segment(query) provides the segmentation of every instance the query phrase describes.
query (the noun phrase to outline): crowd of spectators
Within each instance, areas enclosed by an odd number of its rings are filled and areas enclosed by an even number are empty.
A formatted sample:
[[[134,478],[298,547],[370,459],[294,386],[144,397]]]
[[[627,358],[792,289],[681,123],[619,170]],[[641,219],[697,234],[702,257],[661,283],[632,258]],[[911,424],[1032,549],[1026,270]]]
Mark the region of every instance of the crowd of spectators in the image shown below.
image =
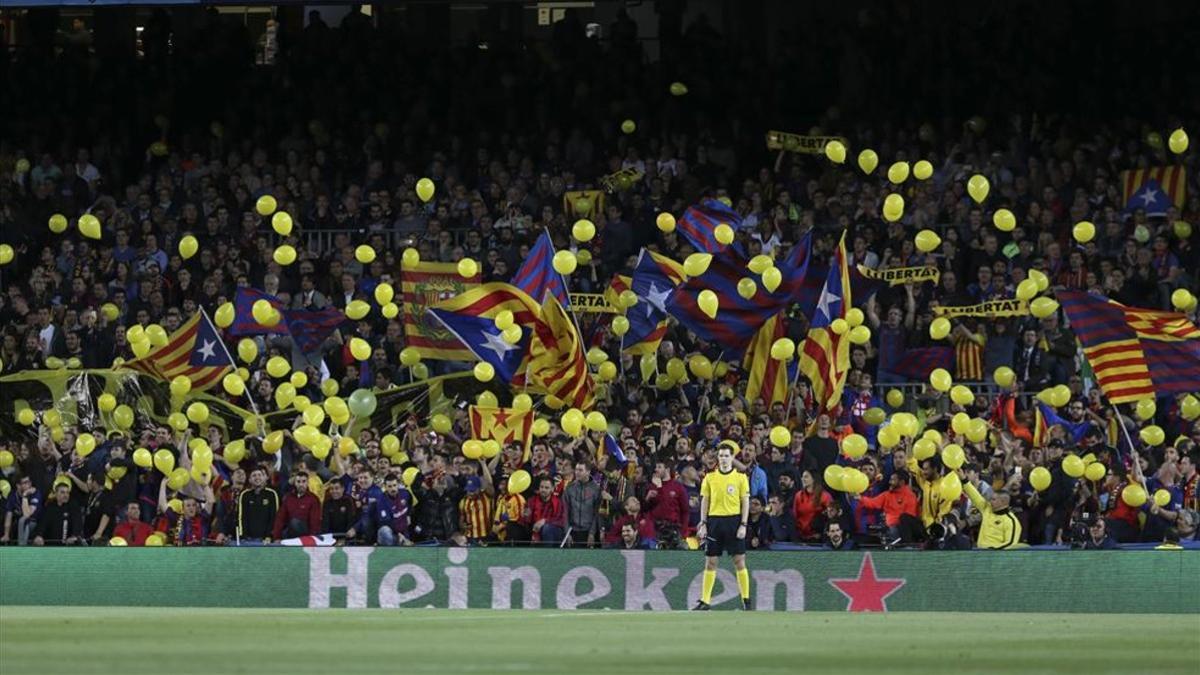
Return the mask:
[[[2,65],[9,90],[28,86],[0,137],[0,241],[13,247],[16,258],[0,269],[0,374],[72,365],[101,369],[134,357],[126,329],[158,323],[170,333],[202,307],[211,314],[244,286],[268,291],[296,309],[340,308],[399,278],[400,251],[411,244],[426,261],[479,260],[485,280],[508,280],[543,229],[561,250],[581,248],[569,235],[577,207],[567,192],[600,189],[590,261],[569,278],[573,290],[600,292],[646,246],[679,260],[692,251],[682,237],[657,231],[654,217],[709,197],[725,197],[744,218],[739,238],[781,258],[810,229],[818,255],[828,255],[844,230],[853,263],[875,268],[935,265],[941,280],[884,289],[863,306],[874,340],[853,350],[844,406],[833,415],[818,412],[803,378],[789,391],[788,405],[746,400],[744,369],[659,391],[594,317],[584,317],[583,331],[624,367],[597,401],[628,461],[619,465],[596,432],[572,439],[552,420],[550,434],[486,460],[467,460],[459,450],[470,429],[460,408],[448,434],[429,433],[426,419],[400,429],[364,429],[355,454],[319,460],[289,438],[279,453],[264,452],[261,438],[247,438],[248,458],[228,465],[220,460],[231,437],[214,426],[203,432],[217,458],[215,480],[169,490],[161,472],[133,464],[134,449],[169,450],[186,469],[191,435],[140,418],[131,434],[70,427],[55,439],[43,423],[4,436],[3,543],[260,543],[329,534],[349,543],[475,545],[527,544],[659,548],[685,547],[698,519],[699,487],[720,443],[731,442],[753,489],[747,547],[901,545],[951,548],[1065,544],[1088,548],[1197,539],[1200,423],[1183,417],[1180,397],[1161,397],[1151,421],[1107,404],[1062,316],[955,321],[956,379],[979,383],[974,403],[962,407],[931,388],[918,388],[900,405],[883,402],[906,350],[929,346],[933,307],[1009,298],[1030,270],[1041,270],[1056,288],[1081,289],[1141,307],[1169,309],[1174,289],[1196,290],[1200,269],[1194,235],[1175,223],[1200,223],[1200,171],[1194,150],[1179,156],[1147,141],[1144,124],[1022,114],[869,126],[844,123],[836,106],[815,117],[819,129],[877,149],[885,167],[870,175],[816,156],[763,150],[762,135],[770,121],[763,102],[720,96],[720,85],[786,100],[784,66],[750,57],[728,64],[705,52],[718,33],[703,18],[688,26],[649,69],[623,15],[604,44],[585,38],[574,18],[534,50],[424,48],[421,61],[390,52],[390,38],[354,13],[336,29],[315,18],[263,66],[212,18],[169,58],[160,32],[149,31],[142,60],[105,62],[76,39],[58,53],[31,50]],[[375,311],[305,355],[280,340],[263,340],[246,390],[261,408],[272,409],[276,382],[263,371],[266,358],[282,354],[309,379],[300,392],[320,401],[322,380],[334,379],[346,393],[361,380],[345,342],[353,335],[372,343],[373,386],[384,388],[412,377],[398,364],[404,330]],[[962,497],[938,504],[936,482],[947,470],[936,457],[916,463],[910,437],[889,450],[867,428],[870,452],[854,461],[839,454],[839,441],[874,407],[911,412],[966,450]],[[1168,164],[1186,167],[1186,200],[1160,216],[1125,208],[1119,171]],[[1060,383],[1072,391],[1065,419],[1033,447],[1033,393]],[[720,351],[673,323],[658,352],[659,365],[698,351],[716,359]],[[871,481],[860,497],[828,489],[825,470],[836,463],[858,467]],[[934,176],[893,188],[882,174],[890,161],[932,161]],[[296,221],[294,234],[282,239],[253,208],[267,194]],[[1106,469],[1101,480],[1071,479],[1060,466],[1069,453],[1091,456]],[[949,428],[958,411],[989,421],[990,435],[974,444]],[[1131,482],[1170,498],[1134,508],[1120,497]],[[990,178],[993,193],[980,205],[966,196],[966,178],[977,172]],[[908,204],[901,221],[885,223],[879,205],[896,188]],[[629,185],[603,192],[599,178],[623,168],[642,174]],[[944,240],[930,255],[916,252],[912,235],[928,227]],[[1001,365],[1016,371],[1017,384],[1002,393],[985,383]],[[85,212],[100,219],[100,239],[83,238],[74,226]],[[1085,246],[1071,240],[1073,223],[1094,221],[1098,235]],[[86,458],[75,451],[75,438],[86,430],[103,437]],[[991,226],[995,209],[1010,208],[1018,226],[1008,233]],[[1166,431],[1167,442],[1148,447],[1138,429],[1154,422]],[[271,256],[281,242],[298,248],[298,262],[282,267]],[[1051,470],[1051,488],[1036,491],[1029,480],[1036,466]],[[528,490],[509,491],[508,478],[523,468],[533,477]],[[435,181],[433,200],[418,200],[413,187],[420,176]],[[40,96],[50,81],[84,108]],[[372,264],[358,263],[353,249],[366,242],[380,253]],[[177,247],[188,233],[199,241],[199,254],[185,260]],[[779,448],[768,437],[777,425],[791,430],[791,442]],[[71,227],[60,235],[46,228],[53,214],[64,214]],[[666,84],[686,80],[692,93],[672,97]],[[807,321],[796,315],[788,335],[803,339]]]

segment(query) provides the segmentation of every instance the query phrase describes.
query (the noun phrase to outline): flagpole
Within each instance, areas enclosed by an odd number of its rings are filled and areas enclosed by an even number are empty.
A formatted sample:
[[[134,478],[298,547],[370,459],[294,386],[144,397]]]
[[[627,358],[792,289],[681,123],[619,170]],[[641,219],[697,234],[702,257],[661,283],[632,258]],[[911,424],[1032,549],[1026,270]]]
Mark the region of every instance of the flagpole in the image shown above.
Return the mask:
[[[1115,414],[1117,422],[1126,438],[1131,453],[1135,448],[1130,435],[1124,423],[1123,417],[1120,414],[1115,404],[1110,402],[1110,406]],[[1118,454],[1118,458],[1120,458],[1120,452],[1119,447],[1117,448]]]
[[[582,330],[573,305],[570,301],[570,293],[566,275],[560,273],[554,268],[554,273],[558,274],[563,284],[564,293],[567,298],[567,307],[580,339],[580,346],[583,342]],[[552,256],[557,253],[553,243],[552,238],[547,228],[542,228],[551,247]],[[539,303],[544,302],[544,296]]]
[[[236,373],[236,362],[233,358],[222,336],[219,332],[217,341],[221,346],[223,351],[229,360],[230,366]],[[256,417],[260,417],[261,415],[254,400],[253,395],[247,392],[246,396]],[[205,320],[215,329],[216,327],[208,316],[206,311],[201,305],[200,311]]]

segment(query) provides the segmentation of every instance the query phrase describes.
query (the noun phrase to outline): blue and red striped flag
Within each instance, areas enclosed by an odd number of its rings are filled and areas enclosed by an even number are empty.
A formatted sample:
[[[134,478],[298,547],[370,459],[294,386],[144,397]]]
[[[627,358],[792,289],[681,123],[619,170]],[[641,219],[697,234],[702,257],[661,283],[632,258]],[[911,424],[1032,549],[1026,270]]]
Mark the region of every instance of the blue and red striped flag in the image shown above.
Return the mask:
[[[715,199],[706,199],[699,204],[689,207],[677,222],[677,229],[690,244],[699,252],[715,253],[726,250],[727,246],[717,241],[714,229],[721,224],[727,224],[736,232],[741,226],[742,218],[738,213],[724,203]]]
[[[806,376],[811,384],[814,397],[822,411],[834,411],[841,401],[843,388],[850,365],[848,331],[840,334],[834,332],[831,323],[838,318],[844,319],[852,304],[852,297],[845,245],[844,231],[811,320],[808,335],[801,344],[799,368]]]
[[[348,320],[342,311],[331,307],[318,310],[285,310],[283,322],[296,347],[303,352],[311,352],[317,350],[323,341]]]
[[[820,286],[814,284],[810,274],[811,238],[811,232],[792,248],[787,258],[775,264],[784,278],[774,292],[768,292],[762,284],[761,278],[747,268],[748,261],[731,250],[715,255],[704,274],[690,278],[670,295],[667,302],[667,311],[701,339],[719,344],[728,357],[741,358],[758,330],[773,316],[791,304],[798,304],[801,311],[809,311],[816,303]],[[717,319],[711,319],[699,309],[698,296],[705,290],[711,290],[718,296],[719,306]],[[756,293],[747,300],[737,293],[738,281],[747,277],[759,285]]]
[[[548,232],[543,231],[529,252],[529,256],[512,277],[511,284],[523,291],[537,303],[541,303],[547,293],[552,294],[564,308],[569,308],[569,298],[565,281],[562,275],[553,268],[555,249]]]
[[[257,300],[266,300],[282,315],[288,307],[276,297],[257,289],[246,287],[237,288],[234,302],[235,312],[234,320],[227,330],[228,334],[234,336],[240,336],[266,334],[288,334],[288,328],[285,322],[281,321],[273,326],[267,326],[259,323],[253,318],[252,307]]]
[[[1177,394],[1195,391],[1200,380],[1200,330],[1182,313],[1129,307],[1103,297],[1077,291],[1059,290],[1056,295],[1106,397],[1115,404],[1132,402],[1162,394]]]
[[[934,369],[941,368],[951,372],[954,368],[955,354],[953,347],[936,346],[924,348],[910,349],[905,351],[899,364],[893,368],[893,372],[917,381],[924,381]]]

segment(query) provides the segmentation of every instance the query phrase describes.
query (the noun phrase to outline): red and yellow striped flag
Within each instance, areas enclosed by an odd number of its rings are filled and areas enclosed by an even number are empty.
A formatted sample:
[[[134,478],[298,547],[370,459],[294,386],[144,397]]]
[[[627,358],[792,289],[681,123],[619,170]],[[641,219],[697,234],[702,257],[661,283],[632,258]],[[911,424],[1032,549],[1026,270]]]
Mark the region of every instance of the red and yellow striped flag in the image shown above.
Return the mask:
[[[469,409],[469,416],[473,438],[481,440],[495,439],[503,445],[518,443],[522,445],[525,455],[525,462],[528,458],[534,413],[530,410],[523,411],[511,408],[485,407],[471,405]]]
[[[1172,203],[1178,208],[1183,208],[1186,201],[1186,169],[1182,166],[1159,166],[1147,168],[1121,171],[1118,176],[1123,195],[1122,204],[1128,204],[1136,192],[1148,181],[1152,180],[1158,183]]]
[[[785,362],[774,359],[770,354],[772,346],[778,339],[786,336],[786,323],[782,312],[771,317],[757,332],[744,357],[743,366],[748,372],[746,398],[750,401],[760,399],[769,406],[786,400],[788,389],[788,369]]]
[[[593,393],[594,383],[586,363],[583,347],[577,329],[554,296],[548,294],[542,305],[541,322],[535,326],[535,335],[531,342],[529,366],[529,381],[537,390],[562,400],[569,406],[588,411],[593,404]]]
[[[406,344],[417,349],[424,359],[434,359],[469,361],[476,359],[473,354],[456,336],[434,317],[427,313],[426,309],[460,296],[479,285],[479,274],[467,280],[459,275],[456,264],[421,262],[414,266],[405,266],[401,273],[403,305],[403,321]]]

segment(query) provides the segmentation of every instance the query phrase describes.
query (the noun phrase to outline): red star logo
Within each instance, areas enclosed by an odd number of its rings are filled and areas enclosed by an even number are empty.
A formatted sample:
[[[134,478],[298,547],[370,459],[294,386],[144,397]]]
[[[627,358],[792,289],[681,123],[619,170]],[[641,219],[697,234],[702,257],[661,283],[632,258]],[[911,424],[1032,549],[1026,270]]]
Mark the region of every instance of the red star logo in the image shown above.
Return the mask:
[[[498,409],[498,412],[494,416],[493,422],[496,427],[504,428],[507,424],[508,418],[509,416],[505,409]]]
[[[906,579],[877,579],[872,557],[868,552],[863,558],[857,578],[830,579],[829,583],[849,599],[847,612],[887,612],[886,599],[906,583]]]

